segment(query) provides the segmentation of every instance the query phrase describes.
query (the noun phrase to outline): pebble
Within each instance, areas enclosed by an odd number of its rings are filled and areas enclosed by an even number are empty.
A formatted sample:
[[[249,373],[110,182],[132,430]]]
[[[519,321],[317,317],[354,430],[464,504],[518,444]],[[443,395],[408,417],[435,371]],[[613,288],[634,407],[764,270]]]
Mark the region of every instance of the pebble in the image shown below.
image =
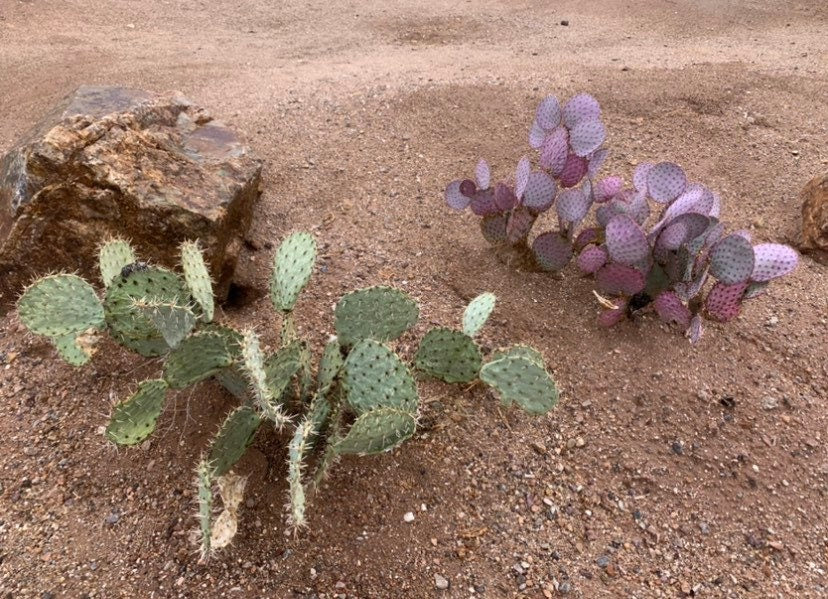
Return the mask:
[[[764,396],[762,403],[764,410],[772,410],[777,408],[779,404],[778,398],[771,396]]]
[[[571,583],[568,581],[564,581],[559,584],[558,589],[559,593],[563,594],[567,594],[571,592],[572,588]]]
[[[610,561],[610,557],[605,555],[604,556],[600,556],[596,561],[597,565],[602,568],[607,568],[608,565],[609,567]]]
[[[444,590],[448,589],[449,585],[449,581],[446,578],[439,574],[435,574],[434,577],[435,582],[435,586],[437,589]]]
[[[414,513],[409,511],[408,513],[407,511],[403,517],[403,520],[408,523],[413,522],[415,518],[415,517]]]
[[[569,25],[569,21],[567,20],[563,20],[561,21],[560,22],[561,26],[567,26]]]

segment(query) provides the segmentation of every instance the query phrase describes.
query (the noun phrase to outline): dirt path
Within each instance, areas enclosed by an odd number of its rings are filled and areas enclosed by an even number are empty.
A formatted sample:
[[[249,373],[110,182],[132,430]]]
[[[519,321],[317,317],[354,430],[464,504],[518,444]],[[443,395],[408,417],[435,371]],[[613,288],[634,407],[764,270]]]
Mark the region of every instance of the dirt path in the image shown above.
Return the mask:
[[[312,507],[309,532],[295,539],[284,536],[283,439],[265,435],[240,466],[252,476],[238,542],[218,560],[199,565],[189,533],[193,526],[192,464],[231,401],[211,384],[180,395],[163,417],[161,434],[142,450],[114,453],[99,434],[112,402],[154,369],[114,349],[81,374],[58,362],[47,344],[24,334],[13,316],[0,321],[0,576],[2,597],[555,597],[824,597],[828,592],[828,409],[828,276],[810,259],[727,326],[712,326],[698,349],[651,318],[607,332],[596,328],[588,283],[567,272],[562,279],[510,270],[490,255],[471,217],[447,214],[440,196],[444,184],[486,156],[502,177],[525,151],[530,115],[540,97],[590,91],[602,104],[613,154],[604,172],[628,175],[636,161],[671,158],[723,195],[727,221],[750,227],[756,240],[795,240],[799,225],[798,190],[828,164],[828,7],[820,0],[769,1],[487,2],[261,2],[0,0],[0,151],[4,151],[56,101],[81,83],[115,83],[154,89],[179,89],[243,131],[266,162],[265,191],[251,238],[257,248],[295,229],[313,230],[324,243],[324,262],[299,310],[305,330],[316,343],[325,339],[333,299],[353,287],[382,282],[403,286],[422,302],[422,324],[455,322],[466,299],[485,289],[499,295],[497,315],[484,340],[492,347],[515,339],[541,347],[564,393],[556,412],[538,421],[516,413],[501,415],[487,394],[425,384],[424,432],[402,450],[376,458],[344,461]],[[226,316],[275,340],[275,323],[262,297]],[[264,289],[270,252],[249,250],[239,273],[242,282]],[[451,581],[447,592],[435,589],[435,573]]]

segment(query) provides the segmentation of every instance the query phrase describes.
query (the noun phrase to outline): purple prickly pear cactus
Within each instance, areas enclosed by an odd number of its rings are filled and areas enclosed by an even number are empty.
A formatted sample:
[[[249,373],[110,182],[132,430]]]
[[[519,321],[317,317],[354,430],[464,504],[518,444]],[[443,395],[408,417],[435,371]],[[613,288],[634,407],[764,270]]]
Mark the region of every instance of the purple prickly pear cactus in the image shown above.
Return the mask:
[[[682,167],[670,161],[640,162],[626,179],[615,175],[599,178],[599,172],[610,152],[603,144],[608,136],[597,99],[587,94],[579,94],[562,103],[554,96],[545,97],[538,106],[529,132],[529,145],[537,152],[534,161],[525,156],[519,160],[512,179],[496,182],[490,164],[481,158],[471,178],[453,180],[445,189],[445,202],[457,212],[468,208],[481,219],[480,228],[486,240],[495,245],[507,244],[531,257],[540,270],[560,271],[575,257],[580,273],[594,277],[596,289],[616,299],[598,321],[608,327],[627,317],[650,311],[666,321],[680,324],[693,344],[700,340],[703,329],[702,316],[725,323],[739,316],[744,302],[763,295],[772,281],[795,271],[799,256],[793,248],[772,242],[753,245],[750,233],[742,229],[728,234],[720,221],[721,197],[704,184],[690,181]],[[529,247],[527,243],[535,222],[554,206],[560,230],[540,234]],[[601,305],[610,306],[605,298]]]

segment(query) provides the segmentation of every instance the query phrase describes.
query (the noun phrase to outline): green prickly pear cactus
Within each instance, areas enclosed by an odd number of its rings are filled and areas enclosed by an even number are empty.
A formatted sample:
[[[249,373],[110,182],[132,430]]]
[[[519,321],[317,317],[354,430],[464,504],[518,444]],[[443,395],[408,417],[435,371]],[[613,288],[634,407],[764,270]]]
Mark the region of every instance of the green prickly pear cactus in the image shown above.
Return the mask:
[[[417,323],[420,308],[405,292],[388,287],[371,287],[344,295],[334,308],[336,337],[329,339],[314,369],[312,345],[302,338],[292,312],[312,274],[317,253],[316,239],[304,232],[289,236],[275,254],[269,297],[282,320],[277,351],[269,352],[264,341],[252,329],[243,333],[213,321],[216,314],[211,279],[197,242],[184,242],[181,247],[182,275],[138,261],[132,248],[123,240],[110,240],[99,251],[103,301],[83,278],[68,274],[47,276],[25,291],[18,304],[22,322],[34,332],[48,337],[69,364],[82,365],[90,359],[97,336],[106,332],[120,344],[144,356],[163,356],[160,377],[142,382],[131,398],[115,406],[105,437],[123,447],[142,443],[155,429],[169,389],[180,390],[215,377],[239,402],[226,416],[197,467],[198,520],[203,558],[229,544],[237,531],[246,479],[233,471],[266,422],[278,429],[293,426],[288,444],[289,522],[295,529],[307,525],[306,510],[333,465],[343,456],[371,455],[395,449],[416,434],[420,405],[419,389],[408,364],[394,350],[394,342]],[[494,353],[484,366],[482,350],[474,340],[492,313],[497,299],[486,292],[470,302],[463,315],[462,330],[435,327],[423,337],[412,362],[418,372],[452,383],[470,383],[478,379],[493,387],[507,404],[515,403],[532,413],[544,413],[557,402],[557,391],[538,351],[521,345]]]
[[[133,445],[141,443],[154,432],[158,418],[162,411],[168,385],[163,379],[143,381],[137,391],[130,399],[116,406],[110,422],[106,429],[106,438],[119,445]]]
[[[406,293],[393,288],[380,286],[354,291],[344,296],[335,307],[335,326],[339,342],[342,346],[350,346],[364,339],[371,339],[382,342],[395,340],[416,323],[419,316],[419,307]]]

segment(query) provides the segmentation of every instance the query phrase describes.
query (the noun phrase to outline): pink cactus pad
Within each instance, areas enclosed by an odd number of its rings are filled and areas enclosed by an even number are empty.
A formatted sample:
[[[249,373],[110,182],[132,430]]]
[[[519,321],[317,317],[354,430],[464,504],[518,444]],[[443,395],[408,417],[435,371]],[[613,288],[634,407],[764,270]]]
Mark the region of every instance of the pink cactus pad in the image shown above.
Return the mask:
[[[568,155],[566,162],[562,171],[559,176],[560,181],[562,186],[567,187],[572,187],[578,184],[587,172],[587,160],[570,152]]]
[[[461,211],[468,207],[472,199],[461,192],[461,180],[457,180],[449,183],[446,187],[444,197],[449,207],[455,210]]]
[[[594,120],[580,120],[570,131],[570,144],[574,153],[579,156],[586,157],[599,148],[606,138],[606,131],[604,125],[599,119]]]
[[[634,268],[620,264],[614,263],[610,263],[598,270],[595,276],[597,285],[601,291],[611,295],[621,295],[632,296],[643,290],[645,286],[645,277],[640,271]]]
[[[474,213],[479,216],[487,216],[496,214],[500,212],[494,200],[494,190],[490,189],[478,190],[474,195],[471,202],[471,208]]]
[[[484,190],[488,189],[490,184],[490,178],[491,176],[489,164],[486,160],[481,158],[476,167],[475,172],[475,177],[478,188]]]
[[[644,259],[650,253],[650,246],[644,233],[638,225],[628,215],[620,214],[613,217],[608,223],[605,230],[606,242],[609,255],[614,262],[630,266]]]
[[[600,118],[601,112],[598,101],[590,95],[582,93],[572,97],[565,105],[562,113],[564,125],[570,130],[574,128],[579,122],[587,120],[596,120]]]
[[[751,279],[755,281],[762,282],[768,281],[788,274],[796,268],[799,260],[797,252],[792,248],[786,245],[768,243],[754,246],[755,260],[754,268],[751,275]]]
[[[558,232],[554,231],[550,231],[542,234],[535,239],[532,248],[535,259],[540,268],[547,271],[557,271],[561,270],[568,264],[572,257],[572,249],[570,244],[567,239]]]
[[[586,228],[579,233],[574,242],[574,247],[575,251],[579,251],[588,245],[588,244],[595,243],[599,240],[599,231],[595,228]]]
[[[477,187],[475,182],[469,179],[463,179],[460,184],[460,192],[470,198],[474,196],[477,190]]]
[[[540,165],[544,168],[550,171],[553,176],[559,176],[566,165],[569,148],[569,135],[567,131],[564,127],[558,127],[548,134],[541,146],[540,151]]]
[[[677,294],[671,291],[665,291],[658,295],[653,303],[654,308],[659,316],[666,323],[675,322],[681,325],[685,328],[689,326],[691,321],[691,311],[686,307]]]
[[[623,180],[617,176],[611,176],[603,179],[596,184],[594,192],[596,203],[602,203],[608,201],[618,194],[622,190],[623,184]]]
[[[589,245],[582,250],[577,259],[576,264],[580,271],[585,274],[593,274],[606,264],[608,256],[606,251],[601,247],[594,245]]]
[[[652,167],[647,174],[647,187],[650,197],[657,202],[662,203],[670,203],[680,195],[685,189],[687,185],[687,180],[684,171],[677,165],[670,162],[661,162]]]
[[[568,189],[561,192],[558,196],[556,206],[557,214],[562,222],[571,223],[576,223],[581,221],[587,214],[591,205],[591,200],[579,189]]]
[[[598,322],[600,326],[609,328],[615,325],[626,317],[626,302],[622,302],[624,304],[615,309],[606,310],[601,313],[598,318]]]
[[[728,285],[719,281],[710,291],[705,301],[705,308],[709,317],[720,322],[727,322],[737,317],[741,311],[742,299],[745,292],[748,286],[748,282],[744,282],[733,285]]]

